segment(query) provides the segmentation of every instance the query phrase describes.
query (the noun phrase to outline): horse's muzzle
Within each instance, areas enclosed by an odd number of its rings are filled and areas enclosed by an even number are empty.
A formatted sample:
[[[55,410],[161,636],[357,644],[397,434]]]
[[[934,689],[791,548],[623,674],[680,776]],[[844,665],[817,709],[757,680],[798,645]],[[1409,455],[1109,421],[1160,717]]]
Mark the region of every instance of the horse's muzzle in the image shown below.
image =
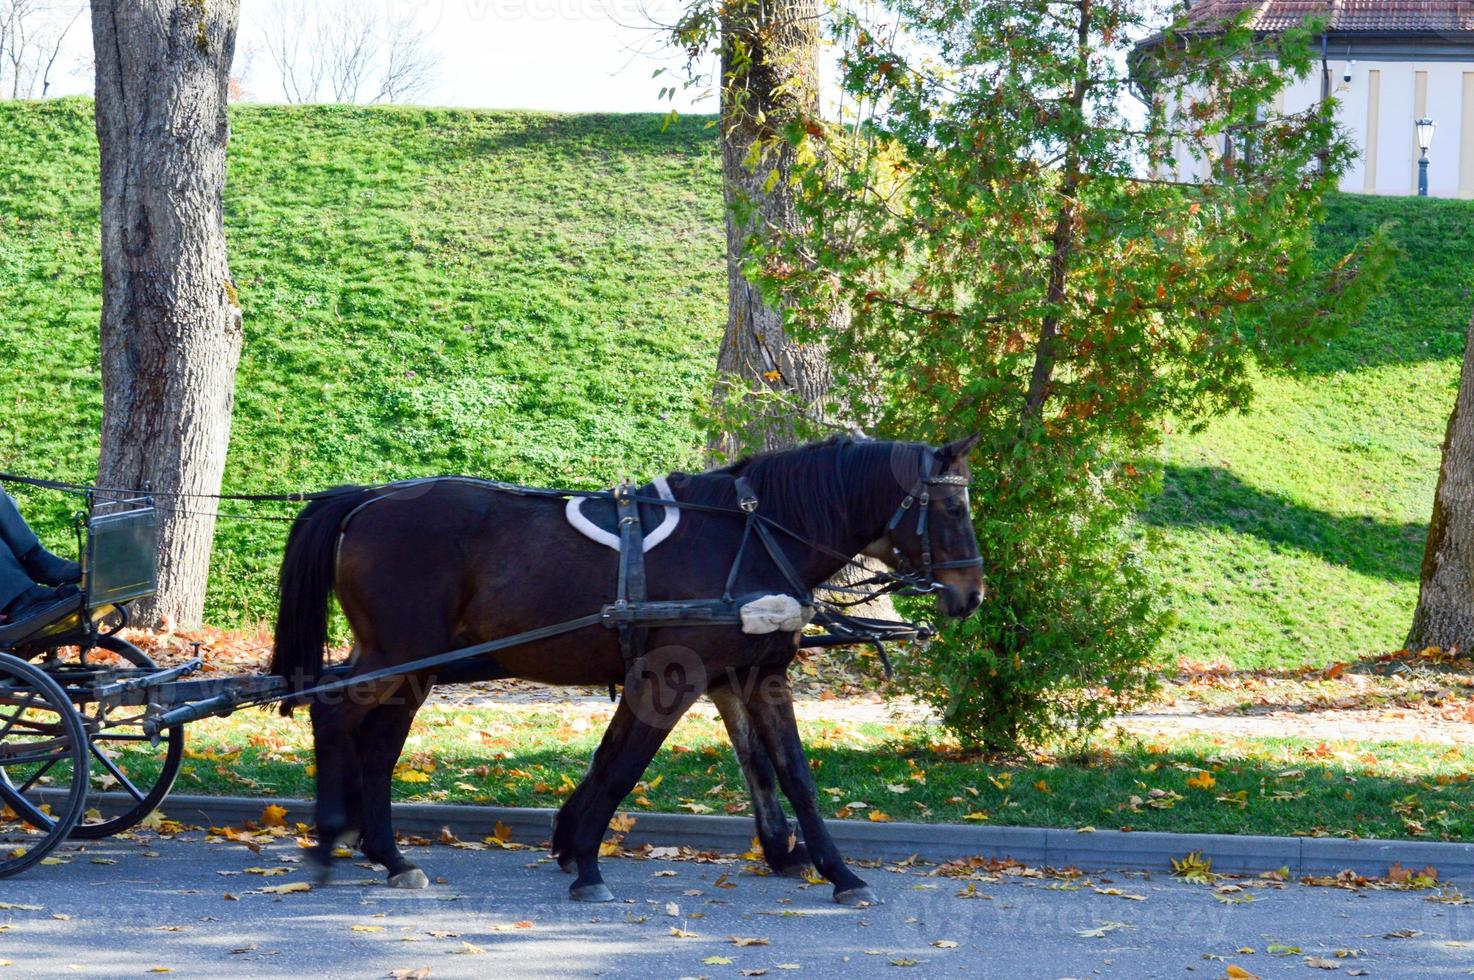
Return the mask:
[[[939,611],[950,618],[965,618],[977,610],[981,604],[983,596],[981,589],[975,588],[965,590],[949,585],[943,587],[939,592],[938,601]]]

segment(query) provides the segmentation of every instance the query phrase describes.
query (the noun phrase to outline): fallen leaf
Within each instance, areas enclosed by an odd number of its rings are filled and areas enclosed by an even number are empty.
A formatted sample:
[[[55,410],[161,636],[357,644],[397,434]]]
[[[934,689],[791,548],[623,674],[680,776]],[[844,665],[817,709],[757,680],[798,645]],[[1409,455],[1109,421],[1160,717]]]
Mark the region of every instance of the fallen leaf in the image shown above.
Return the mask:
[[[1234,980],[1259,980],[1258,976],[1243,968],[1232,964],[1228,964],[1225,969],[1225,976]]]
[[[1201,770],[1195,775],[1186,779],[1186,785],[1191,788],[1205,791],[1213,789],[1216,784],[1216,778],[1211,774],[1206,771]]]
[[[728,937],[730,942],[737,947],[766,946],[771,942],[768,938],[756,937],[741,937],[733,935]]]
[[[463,940],[460,948],[453,952],[464,955],[480,955],[486,952],[485,948],[476,945]]]
[[[669,933],[672,936],[678,938],[699,938],[699,934],[676,927],[671,927]]]
[[[706,958],[702,961],[705,965],[730,965],[734,962],[731,958],[719,955],[713,955]]]
[[[931,945],[938,948],[946,949],[957,948],[959,944],[955,941],[938,939],[932,942]]]
[[[1102,938],[1109,933],[1122,929],[1134,928],[1129,924],[1115,921],[1105,921],[1093,928],[1080,930],[1076,930],[1076,935],[1085,938]]]
[[[264,886],[259,891],[265,894],[284,894],[306,892],[311,891],[311,885],[306,882],[300,881],[274,886]]]
[[[285,818],[288,810],[280,805],[270,804],[263,809],[259,822],[262,827],[286,827]]]
[[[426,980],[431,976],[431,971],[429,967],[419,967],[417,968],[405,968],[393,970],[388,974],[389,980]]]
[[[381,925],[375,925],[355,924],[351,926],[351,931],[362,933],[373,933],[382,932],[385,927]]]
[[[1308,967],[1326,970],[1340,970],[1340,964],[1333,960],[1319,957],[1309,956],[1304,958],[1304,964]]]

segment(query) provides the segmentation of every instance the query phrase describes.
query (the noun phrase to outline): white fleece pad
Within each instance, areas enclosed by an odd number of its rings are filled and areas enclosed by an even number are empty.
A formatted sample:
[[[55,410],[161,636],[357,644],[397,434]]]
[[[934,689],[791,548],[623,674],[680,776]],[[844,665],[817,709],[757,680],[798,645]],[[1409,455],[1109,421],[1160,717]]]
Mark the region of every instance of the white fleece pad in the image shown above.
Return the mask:
[[[740,612],[743,632],[749,634],[762,634],[780,631],[785,632],[795,632],[801,629],[813,618],[813,608],[804,606],[792,596],[781,594],[770,594],[751,601],[741,607]]]
[[[615,533],[600,527],[584,514],[582,508],[589,498],[573,497],[568,500],[565,511],[566,518],[571,526],[590,539],[618,551],[621,547],[620,537]],[[643,551],[648,552],[668,538],[675,531],[680,519],[680,509],[673,506],[666,506],[664,510],[662,519],[658,526],[646,533],[643,540]],[[657,477],[651,485],[661,500],[674,501],[674,496],[665,478]],[[603,506],[610,506],[606,501],[598,501]]]

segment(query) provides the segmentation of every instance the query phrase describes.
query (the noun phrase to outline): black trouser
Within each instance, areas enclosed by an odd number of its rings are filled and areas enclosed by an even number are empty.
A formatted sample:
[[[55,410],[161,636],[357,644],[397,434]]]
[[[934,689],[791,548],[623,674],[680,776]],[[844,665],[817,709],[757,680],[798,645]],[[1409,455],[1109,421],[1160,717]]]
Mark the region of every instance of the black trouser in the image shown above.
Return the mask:
[[[39,546],[39,539],[26,523],[12,497],[4,491],[0,491],[0,609],[4,608],[35,584],[29,573],[23,567],[20,559]]]

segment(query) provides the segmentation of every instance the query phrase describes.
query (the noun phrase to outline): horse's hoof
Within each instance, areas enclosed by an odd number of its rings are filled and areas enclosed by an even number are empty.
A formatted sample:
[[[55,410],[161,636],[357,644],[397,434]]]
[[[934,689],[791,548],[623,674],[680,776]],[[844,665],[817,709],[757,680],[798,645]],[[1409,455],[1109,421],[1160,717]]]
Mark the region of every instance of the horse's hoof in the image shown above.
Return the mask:
[[[614,900],[614,894],[603,882],[586,885],[575,885],[570,888],[570,896],[573,901],[595,903],[606,903]]]
[[[780,859],[784,862],[779,866],[770,864],[771,871],[779,875],[791,878],[806,878],[812,862],[805,844],[801,842],[796,842],[792,849]]]
[[[336,846],[346,848],[349,850],[356,850],[361,840],[361,833],[357,830],[349,830],[339,835],[336,842]]]
[[[877,906],[884,903],[870,886],[863,885],[844,891],[835,891],[834,900],[839,904],[852,907]]]
[[[429,881],[428,876],[419,868],[413,867],[403,871],[389,876],[387,883],[389,887],[416,890],[428,887]]]
[[[332,878],[333,862],[330,853],[325,857],[318,853],[316,847],[306,851],[307,866],[315,872],[317,884],[322,885],[328,884]]]

